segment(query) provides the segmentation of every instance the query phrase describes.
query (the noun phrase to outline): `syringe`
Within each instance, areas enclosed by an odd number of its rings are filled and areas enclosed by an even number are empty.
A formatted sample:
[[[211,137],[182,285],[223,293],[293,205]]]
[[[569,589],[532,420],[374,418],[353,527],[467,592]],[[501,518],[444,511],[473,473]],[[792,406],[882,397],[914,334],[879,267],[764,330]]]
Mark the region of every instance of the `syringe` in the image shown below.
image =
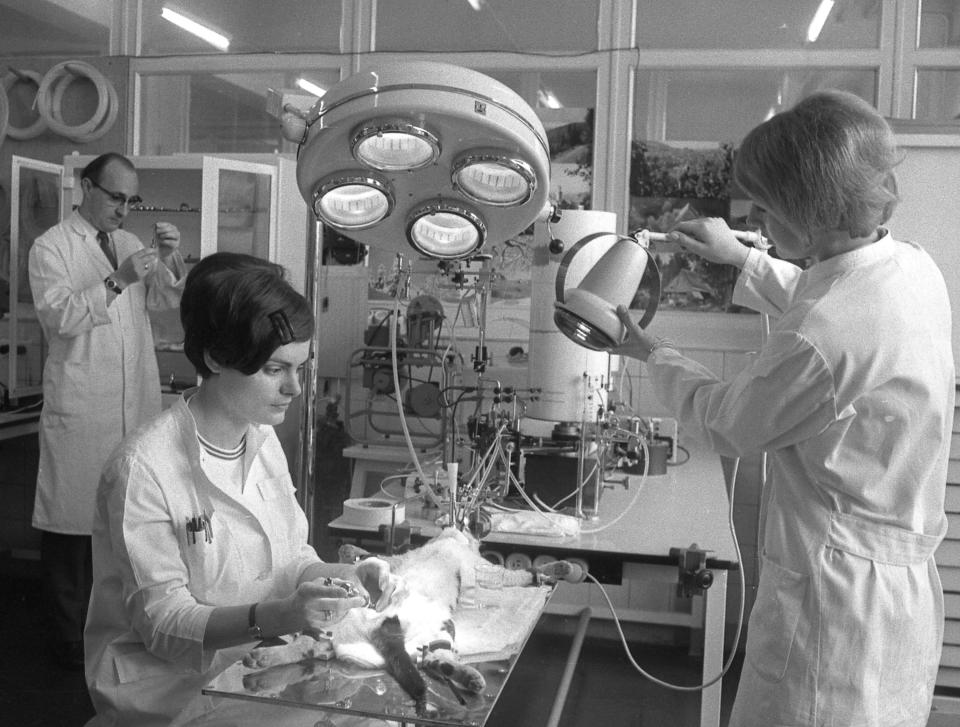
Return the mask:
[[[678,243],[668,240],[668,233],[640,230],[635,233],[638,240],[645,239],[651,243],[655,243],[655,252],[664,253],[679,252],[683,251]],[[769,245],[768,241],[757,231],[732,229],[731,231],[737,239],[760,249],[766,249]]]

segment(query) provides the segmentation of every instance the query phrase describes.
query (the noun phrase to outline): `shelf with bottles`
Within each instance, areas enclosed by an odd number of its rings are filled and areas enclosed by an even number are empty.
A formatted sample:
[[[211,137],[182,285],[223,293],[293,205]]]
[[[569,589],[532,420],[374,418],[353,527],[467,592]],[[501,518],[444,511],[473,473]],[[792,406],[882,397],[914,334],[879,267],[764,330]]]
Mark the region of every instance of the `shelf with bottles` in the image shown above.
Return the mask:
[[[130,208],[131,213],[151,213],[174,214],[186,213],[195,214],[202,212],[198,206],[193,206],[185,202],[176,207],[170,207],[153,205],[139,204]]]

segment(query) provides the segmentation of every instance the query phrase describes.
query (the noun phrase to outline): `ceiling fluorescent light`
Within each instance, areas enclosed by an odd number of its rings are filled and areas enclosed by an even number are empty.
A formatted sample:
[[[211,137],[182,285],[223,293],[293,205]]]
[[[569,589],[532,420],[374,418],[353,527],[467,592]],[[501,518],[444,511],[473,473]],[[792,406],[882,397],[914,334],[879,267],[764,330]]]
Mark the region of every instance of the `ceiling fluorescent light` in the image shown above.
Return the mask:
[[[538,102],[541,106],[552,109],[557,109],[564,108],[552,90],[540,88],[537,92]]]
[[[161,17],[166,20],[209,43],[220,50],[225,51],[229,48],[230,42],[229,38],[187,17],[176,11],[164,6],[161,11]]]
[[[467,0],[468,3],[474,10],[479,12],[482,8],[482,7],[486,0]]]
[[[298,78],[295,83],[296,86],[305,91],[318,97],[322,97],[326,92],[326,90],[315,84],[303,78]]]
[[[817,9],[811,21],[807,31],[807,41],[813,43],[817,41],[827,19],[835,4],[835,0],[821,0],[820,4]]]

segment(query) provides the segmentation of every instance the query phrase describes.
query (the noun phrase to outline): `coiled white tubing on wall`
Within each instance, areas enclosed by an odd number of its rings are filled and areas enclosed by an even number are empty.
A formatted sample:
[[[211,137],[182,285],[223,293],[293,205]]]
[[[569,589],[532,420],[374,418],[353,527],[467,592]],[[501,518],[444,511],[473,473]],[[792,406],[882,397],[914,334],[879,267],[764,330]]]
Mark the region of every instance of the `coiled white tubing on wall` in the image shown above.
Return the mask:
[[[37,90],[34,95],[34,102],[32,106],[36,106],[36,98],[42,79],[42,75],[36,71],[28,70],[22,70],[15,73],[11,71],[4,75],[2,82],[3,89],[9,99],[9,93],[11,88],[18,83],[32,82]],[[16,127],[8,122],[7,134],[11,139],[24,140],[30,139],[39,135],[47,128],[47,124],[43,117],[38,115],[37,119],[30,125],[22,127]]]
[[[51,130],[76,142],[83,143],[100,138],[112,127],[118,114],[118,97],[112,84],[93,65],[80,61],[66,61],[53,66],[43,77],[37,93],[37,109],[43,119]],[[73,126],[68,125],[64,122],[61,105],[66,88],[81,75],[87,77],[94,85],[97,91],[98,101],[96,110],[86,122]]]

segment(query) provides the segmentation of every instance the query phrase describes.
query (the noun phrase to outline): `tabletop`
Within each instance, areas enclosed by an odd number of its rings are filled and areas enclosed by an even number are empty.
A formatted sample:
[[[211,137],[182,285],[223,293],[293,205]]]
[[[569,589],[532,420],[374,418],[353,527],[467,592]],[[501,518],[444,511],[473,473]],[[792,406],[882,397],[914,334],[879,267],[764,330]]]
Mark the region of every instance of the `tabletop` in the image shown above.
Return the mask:
[[[729,501],[720,457],[706,449],[688,447],[689,458],[669,467],[664,475],[647,476],[613,473],[603,485],[597,517],[581,519],[579,535],[562,537],[524,534],[515,532],[493,532],[483,538],[485,544],[527,545],[543,551],[575,551],[587,554],[628,556],[639,561],[658,562],[676,562],[670,554],[671,548],[687,548],[695,544],[708,552],[707,562],[710,567],[732,569],[737,566],[737,553],[729,525]],[[407,503],[407,522],[427,538],[440,531],[435,522],[438,511],[434,509],[414,509]],[[328,523],[332,534],[354,535],[377,532],[377,528],[366,528],[353,524],[341,516]]]

